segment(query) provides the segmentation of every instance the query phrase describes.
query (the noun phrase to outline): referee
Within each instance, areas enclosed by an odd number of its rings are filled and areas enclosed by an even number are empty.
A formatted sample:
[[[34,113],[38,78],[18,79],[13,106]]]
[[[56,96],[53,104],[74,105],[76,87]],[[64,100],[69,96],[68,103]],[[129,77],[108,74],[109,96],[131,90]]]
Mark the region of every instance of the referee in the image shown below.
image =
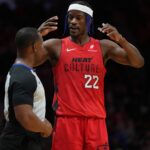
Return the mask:
[[[43,45],[42,47],[43,40],[41,36],[37,31],[37,29],[29,27],[26,27],[21,29],[17,32],[15,40],[17,48],[17,57],[15,62],[10,69],[7,75],[5,86],[4,112],[6,121],[6,123],[1,135],[0,140],[0,150],[41,150],[41,141],[42,137],[47,137],[51,134],[52,130],[51,124],[45,117],[46,108],[45,107],[46,103],[45,96],[45,92],[42,84],[40,80],[36,74],[33,68],[34,66],[43,62],[43,58],[41,58],[41,53],[43,50]]]

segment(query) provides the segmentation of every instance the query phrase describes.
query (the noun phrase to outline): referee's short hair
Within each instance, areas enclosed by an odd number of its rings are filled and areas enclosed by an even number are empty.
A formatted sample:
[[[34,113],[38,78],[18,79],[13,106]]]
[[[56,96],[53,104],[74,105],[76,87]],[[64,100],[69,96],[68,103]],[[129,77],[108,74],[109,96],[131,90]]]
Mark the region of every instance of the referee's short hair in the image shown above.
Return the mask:
[[[15,41],[17,49],[24,49],[32,45],[37,41],[40,39],[39,33],[38,32],[36,28],[30,27],[23,27],[25,28],[21,28],[16,34]]]

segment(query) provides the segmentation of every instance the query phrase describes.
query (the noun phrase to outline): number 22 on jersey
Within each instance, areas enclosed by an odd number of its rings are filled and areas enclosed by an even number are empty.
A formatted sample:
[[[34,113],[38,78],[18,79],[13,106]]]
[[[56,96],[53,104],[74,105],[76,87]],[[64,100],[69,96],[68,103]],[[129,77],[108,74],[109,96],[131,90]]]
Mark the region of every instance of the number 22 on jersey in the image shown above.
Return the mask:
[[[96,75],[91,75],[85,74],[84,77],[86,80],[84,87],[87,88],[99,89],[98,82],[99,81],[99,77]]]

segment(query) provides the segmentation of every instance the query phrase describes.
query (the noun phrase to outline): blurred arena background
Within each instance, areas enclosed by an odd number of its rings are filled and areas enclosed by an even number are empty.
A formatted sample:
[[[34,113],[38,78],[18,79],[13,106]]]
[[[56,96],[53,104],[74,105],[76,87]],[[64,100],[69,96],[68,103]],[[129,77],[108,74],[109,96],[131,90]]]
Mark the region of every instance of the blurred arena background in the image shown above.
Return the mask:
[[[108,22],[117,27],[118,30],[132,43],[138,47],[145,59],[145,66],[141,69],[134,69],[127,66],[123,66],[110,61],[109,62],[106,67],[108,69],[106,78],[105,87],[106,108],[107,114],[107,123],[111,150],[150,150],[150,86],[150,74],[149,70],[150,66],[150,0],[87,0],[92,6],[94,10],[94,37],[101,39],[102,38],[108,38],[101,33],[97,31],[97,27],[104,23]],[[8,70],[15,60],[16,54],[16,49],[14,43],[15,34],[17,30],[25,26],[30,26],[37,27],[45,20],[54,15],[58,15],[59,19],[59,29],[55,32],[49,34],[46,38],[56,37],[61,38],[63,34],[64,20],[68,5],[68,4],[74,0],[0,0],[0,132],[5,122],[3,114],[4,82]],[[53,124],[54,120],[54,113],[51,107],[53,92],[53,78],[49,62],[47,62],[36,68],[37,71],[46,89],[47,105],[47,117]]]

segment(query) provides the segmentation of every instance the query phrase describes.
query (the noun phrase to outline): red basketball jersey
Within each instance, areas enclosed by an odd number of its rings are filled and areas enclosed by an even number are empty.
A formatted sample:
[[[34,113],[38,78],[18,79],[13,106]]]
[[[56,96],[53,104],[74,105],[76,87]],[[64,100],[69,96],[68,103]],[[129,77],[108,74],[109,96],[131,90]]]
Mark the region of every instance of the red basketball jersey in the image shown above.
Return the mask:
[[[58,101],[58,106],[56,110],[56,115],[61,116],[77,116],[92,117],[105,118],[106,116],[105,108],[104,103],[104,79],[106,71],[103,63],[102,52],[99,41],[91,37],[89,42],[82,46],[78,45],[69,39],[71,37],[67,37],[62,40],[62,47],[60,56],[59,60],[57,64],[53,69],[54,76],[54,80],[56,88],[53,104],[54,106]]]

